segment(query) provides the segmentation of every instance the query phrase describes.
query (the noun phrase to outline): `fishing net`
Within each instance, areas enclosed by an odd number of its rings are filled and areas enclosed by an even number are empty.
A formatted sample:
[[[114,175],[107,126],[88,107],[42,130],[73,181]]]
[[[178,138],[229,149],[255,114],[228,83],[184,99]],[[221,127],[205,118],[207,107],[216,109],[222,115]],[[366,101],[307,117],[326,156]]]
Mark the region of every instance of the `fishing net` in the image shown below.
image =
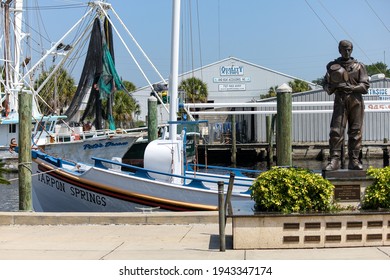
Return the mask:
[[[87,53],[83,69],[77,89],[69,107],[65,113],[68,117],[68,121],[83,122],[87,119],[92,120],[97,130],[104,128],[104,120],[107,120],[110,129],[115,129],[115,124],[112,112],[114,93],[119,89],[125,89],[115,68],[114,52],[113,48],[112,31],[111,25],[106,18],[104,22],[104,36],[102,35],[100,19],[96,18],[94,22]],[[77,121],[77,113],[89,93],[89,97],[83,115]],[[103,100],[105,100],[106,107],[103,109]]]

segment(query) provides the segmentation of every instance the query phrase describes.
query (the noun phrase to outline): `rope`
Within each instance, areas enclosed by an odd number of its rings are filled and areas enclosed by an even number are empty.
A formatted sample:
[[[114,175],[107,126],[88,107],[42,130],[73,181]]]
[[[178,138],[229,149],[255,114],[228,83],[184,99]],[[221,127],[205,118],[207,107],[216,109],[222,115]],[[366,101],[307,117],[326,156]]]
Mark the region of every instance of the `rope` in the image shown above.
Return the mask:
[[[374,65],[374,63],[366,53],[347,31],[343,26],[330,12],[323,4],[320,0],[319,1],[320,4],[326,12],[331,16],[336,23],[343,31],[351,40],[354,44],[354,45],[358,47],[359,49],[370,62]],[[375,68],[381,73],[383,72],[375,65]]]
[[[54,169],[49,171],[43,172],[38,173],[30,175],[33,176],[31,177],[39,175],[44,174],[50,173],[58,170],[62,168],[56,168]],[[25,162],[27,163],[22,163],[18,164],[21,165],[25,167],[30,170],[31,174],[32,172],[32,170],[28,167],[24,165],[27,164],[31,164],[31,162]],[[10,181],[10,182],[19,180],[19,176],[18,178],[9,179],[8,181]]]
[[[325,23],[321,18],[316,12],[313,8],[308,2],[307,0],[305,0],[305,1],[308,6],[320,21],[325,28],[328,32],[333,38],[337,43],[338,41],[331,31],[327,26]]]
[[[19,163],[18,166],[22,166],[29,170],[30,172],[31,174],[32,172],[32,171],[30,167],[31,166],[26,165],[28,164],[32,164],[32,162],[25,162],[23,163]]]
[[[384,22],[375,11],[371,5],[369,4],[367,0],[365,0],[366,4],[368,5],[371,10],[382,24],[386,30],[390,33],[390,29],[388,28]]]

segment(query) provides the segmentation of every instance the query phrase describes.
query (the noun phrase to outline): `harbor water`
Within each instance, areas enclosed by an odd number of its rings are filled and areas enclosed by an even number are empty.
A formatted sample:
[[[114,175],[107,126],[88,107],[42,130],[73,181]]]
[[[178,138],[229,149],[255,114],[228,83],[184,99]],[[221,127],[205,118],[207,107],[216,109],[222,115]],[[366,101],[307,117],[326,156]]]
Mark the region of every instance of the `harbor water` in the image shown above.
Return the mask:
[[[0,211],[19,211],[19,188],[18,173],[9,173],[5,174],[5,178],[11,181],[11,185],[6,185],[0,184]],[[316,171],[320,171],[326,163],[325,161],[320,161],[312,159],[301,159],[297,160],[293,160],[293,165],[299,167],[303,168],[307,168]],[[383,158],[371,158],[369,159],[363,159],[363,166],[365,170],[371,166],[374,167],[379,168],[383,167]],[[264,162],[260,162],[253,168],[259,170],[266,170],[268,165]]]
[[[18,211],[19,209],[19,181],[17,180],[18,174],[16,173],[11,173],[9,174],[5,174],[4,176],[6,179],[11,181],[11,185],[6,185],[0,184],[0,211]]]

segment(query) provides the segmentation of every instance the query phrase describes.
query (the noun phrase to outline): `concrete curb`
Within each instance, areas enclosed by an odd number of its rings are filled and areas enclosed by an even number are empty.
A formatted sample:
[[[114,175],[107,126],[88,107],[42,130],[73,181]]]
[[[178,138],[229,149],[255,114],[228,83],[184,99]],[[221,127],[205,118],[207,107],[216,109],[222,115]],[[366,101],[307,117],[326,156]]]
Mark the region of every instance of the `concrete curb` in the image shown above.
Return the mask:
[[[134,225],[143,224],[151,225],[168,224],[211,224],[218,223],[218,211],[206,211],[204,212],[166,212],[136,213],[131,212],[119,213],[61,213],[53,212],[49,213],[27,212],[0,212],[0,225],[79,225],[88,224],[99,225],[122,224]]]

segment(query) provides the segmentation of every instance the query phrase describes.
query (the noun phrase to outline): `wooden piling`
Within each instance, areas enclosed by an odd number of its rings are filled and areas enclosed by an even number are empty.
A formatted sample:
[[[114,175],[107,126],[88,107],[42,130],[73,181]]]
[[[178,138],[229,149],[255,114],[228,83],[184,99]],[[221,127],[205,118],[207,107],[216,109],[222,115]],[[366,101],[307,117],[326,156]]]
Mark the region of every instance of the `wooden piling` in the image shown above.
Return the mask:
[[[277,166],[292,166],[292,98],[291,94],[292,90],[287,84],[283,84],[277,88],[277,132],[276,136],[277,158]]]
[[[224,182],[219,180],[218,185],[218,199],[219,219],[219,231],[220,251],[224,252],[226,249],[226,244],[225,225],[225,221],[226,217],[224,203]]]
[[[237,155],[236,138],[236,125],[235,116],[233,113],[232,118],[231,124],[232,128],[232,143],[231,158],[231,162],[233,167],[236,167],[237,163]]]
[[[32,178],[31,163],[32,159],[31,155],[32,119],[32,94],[26,92],[20,91],[18,100],[19,112],[19,141],[18,145],[19,157],[19,163],[18,167],[19,177],[19,210],[24,211],[32,211]]]
[[[157,100],[154,96],[150,96],[148,99],[148,142],[150,142],[158,138],[158,131],[157,112]]]
[[[267,165],[268,169],[270,169],[273,163],[273,144],[274,124],[276,116],[276,115],[271,115],[273,116],[266,116],[266,140],[268,144],[267,151]]]

